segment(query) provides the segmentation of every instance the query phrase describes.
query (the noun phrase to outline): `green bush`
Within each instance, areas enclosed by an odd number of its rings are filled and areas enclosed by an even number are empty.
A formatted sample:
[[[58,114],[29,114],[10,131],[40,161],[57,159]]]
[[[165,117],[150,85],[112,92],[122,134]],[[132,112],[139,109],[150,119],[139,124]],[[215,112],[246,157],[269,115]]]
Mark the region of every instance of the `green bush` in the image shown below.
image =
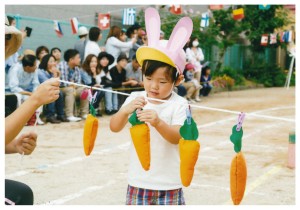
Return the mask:
[[[254,81],[259,83],[264,84],[265,87],[279,87],[284,86],[286,78],[286,75],[282,69],[276,65],[273,65],[261,63],[260,64],[256,64],[249,67],[244,70],[244,75],[246,79]]]
[[[214,77],[226,75],[230,77],[235,80],[235,85],[243,85],[245,84],[245,80],[244,76],[240,73],[240,71],[232,69],[232,68],[225,66],[221,71],[217,71],[213,73],[213,75]]]

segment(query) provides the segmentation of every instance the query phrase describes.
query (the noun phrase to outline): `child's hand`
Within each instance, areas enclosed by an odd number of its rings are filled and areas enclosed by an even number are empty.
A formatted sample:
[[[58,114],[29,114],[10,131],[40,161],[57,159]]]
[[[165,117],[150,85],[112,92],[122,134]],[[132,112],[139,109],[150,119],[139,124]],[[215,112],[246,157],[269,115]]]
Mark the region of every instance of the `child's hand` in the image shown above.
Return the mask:
[[[28,132],[30,133],[23,134],[19,137],[16,140],[16,149],[19,154],[22,154],[24,152],[25,155],[30,155],[36,147],[37,135],[35,132]]]
[[[129,115],[129,114],[133,113],[136,109],[142,109],[146,104],[147,103],[144,97],[140,96],[142,97],[139,97],[135,98],[135,99],[125,106],[121,108],[122,111]]]
[[[33,98],[30,100],[36,100],[36,101],[38,105],[39,106],[53,102],[59,98],[60,89],[59,88],[60,83],[57,78],[51,78],[46,81],[38,86],[38,88],[33,92],[31,96]]]
[[[154,127],[158,126],[158,125],[161,121],[161,120],[158,116],[155,110],[149,110],[151,109],[147,110],[137,111],[137,116],[140,121],[149,123]]]

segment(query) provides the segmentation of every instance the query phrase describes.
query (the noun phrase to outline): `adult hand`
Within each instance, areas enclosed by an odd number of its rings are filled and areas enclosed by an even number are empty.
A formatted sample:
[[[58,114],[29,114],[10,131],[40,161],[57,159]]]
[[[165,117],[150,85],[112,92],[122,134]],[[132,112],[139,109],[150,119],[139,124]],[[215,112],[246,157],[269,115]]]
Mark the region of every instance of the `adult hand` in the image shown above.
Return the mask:
[[[33,93],[30,100],[35,100],[38,106],[39,106],[53,102],[58,99],[60,91],[59,87],[60,83],[58,80],[58,78],[51,78],[38,86],[38,87]]]
[[[19,154],[23,154],[23,151],[25,155],[30,155],[34,150],[36,146],[37,134],[34,132],[28,132],[30,133],[25,133],[20,136],[19,137],[15,139],[16,143],[16,145],[15,143],[16,150]]]
[[[135,86],[139,84],[138,83],[136,80],[131,80],[131,86]]]

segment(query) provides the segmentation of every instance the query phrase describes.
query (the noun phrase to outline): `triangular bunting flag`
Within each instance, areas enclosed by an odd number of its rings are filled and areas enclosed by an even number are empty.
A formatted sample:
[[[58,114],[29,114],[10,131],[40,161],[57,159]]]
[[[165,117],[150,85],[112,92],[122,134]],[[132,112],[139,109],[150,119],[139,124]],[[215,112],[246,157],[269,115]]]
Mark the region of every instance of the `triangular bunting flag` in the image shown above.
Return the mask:
[[[266,10],[270,9],[270,5],[259,5],[259,9],[262,10]]]
[[[275,33],[271,33],[270,36],[270,44],[276,44],[277,42],[277,34]]]
[[[201,21],[200,26],[204,28],[204,27],[208,27],[209,25],[209,18],[208,13],[202,13]]]
[[[54,29],[58,37],[62,37],[63,35],[63,34],[60,24],[57,20],[54,20]]]
[[[169,10],[172,14],[179,15],[182,13],[182,9],[180,5],[172,5]]]
[[[244,9],[242,8],[237,9],[233,10],[233,19],[236,20],[240,20],[244,18]]]
[[[98,14],[98,26],[101,30],[105,30],[110,28],[110,14]]]
[[[267,46],[268,42],[268,34],[263,34],[261,38],[261,46]]]
[[[72,31],[73,34],[77,34],[78,32],[78,27],[79,23],[77,18],[75,17],[74,17],[70,19]]]

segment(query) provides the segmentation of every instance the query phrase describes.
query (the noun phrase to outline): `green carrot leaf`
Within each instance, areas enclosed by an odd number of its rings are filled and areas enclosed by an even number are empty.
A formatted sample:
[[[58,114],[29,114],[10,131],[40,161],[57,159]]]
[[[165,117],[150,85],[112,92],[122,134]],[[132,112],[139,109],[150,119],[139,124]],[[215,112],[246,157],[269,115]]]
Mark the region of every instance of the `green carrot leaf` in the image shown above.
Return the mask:
[[[181,126],[180,131],[180,135],[186,140],[197,140],[197,139],[199,135],[197,125],[194,121],[192,117],[191,119],[191,123],[190,126],[187,122],[187,118],[185,121],[183,126]]]

